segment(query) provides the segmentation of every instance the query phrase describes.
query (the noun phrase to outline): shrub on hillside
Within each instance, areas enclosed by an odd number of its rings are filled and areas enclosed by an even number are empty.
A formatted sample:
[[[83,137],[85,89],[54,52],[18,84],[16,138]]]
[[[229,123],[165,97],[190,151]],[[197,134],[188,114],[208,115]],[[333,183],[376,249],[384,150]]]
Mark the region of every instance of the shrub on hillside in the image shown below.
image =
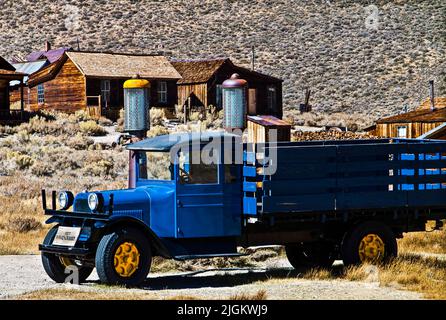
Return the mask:
[[[95,136],[103,136],[107,134],[107,132],[104,128],[99,125],[94,121],[92,120],[88,120],[90,121],[80,122],[79,125],[81,132],[82,132],[88,135]]]
[[[92,176],[103,176],[101,177],[109,176],[113,176],[114,174],[113,170],[114,166],[114,164],[112,160],[108,160],[102,159],[98,161],[90,163],[83,168],[83,170],[84,174]]]
[[[15,161],[18,168],[19,169],[21,170],[26,169],[30,167],[34,164],[34,160],[30,156],[26,155],[18,155],[15,157]]]
[[[9,219],[6,226],[5,227],[6,230],[14,232],[25,233],[32,231],[38,230],[42,228],[42,224],[40,222],[33,218],[21,217],[15,217]]]
[[[101,116],[98,120],[98,124],[102,126],[112,126],[114,122],[109,119]]]
[[[167,118],[166,115],[165,110],[162,108],[150,108],[150,122],[151,126],[156,126],[161,125],[163,124],[163,120]]]
[[[78,133],[73,137],[72,137],[65,141],[67,146],[76,150],[86,150],[91,145],[93,145],[94,141],[90,138]]]
[[[39,177],[52,176],[54,172],[53,168],[48,164],[43,162],[42,162],[38,161],[40,162],[35,162],[31,167],[30,169],[32,174]]]

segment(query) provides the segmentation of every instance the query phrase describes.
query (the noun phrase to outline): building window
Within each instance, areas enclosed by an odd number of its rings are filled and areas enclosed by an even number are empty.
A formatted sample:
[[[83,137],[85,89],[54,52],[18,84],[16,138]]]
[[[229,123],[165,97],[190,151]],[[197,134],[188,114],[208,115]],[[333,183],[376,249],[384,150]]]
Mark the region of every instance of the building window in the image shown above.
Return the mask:
[[[273,111],[277,111],[277,104],[276,99],[277,95],[276,94],[276,90],[275,86],[269,86],[267,90],[268,90],[267,95],[268,110]]]
[[[102,104],[106,107],[109,105],[110,101],[110,80],[101,80],[101,96]]]
[[[167,101],[167,82],[163,81],[160,81],[158,85],[158,102],[162,103],[166,103]]]
[[[37,103],[45,103],[45,88],[43,87],[43,83],[42,83],[37,86]]]
[[[407,138],[407,126],[398,126],[397,129],[397,137],[400,138]]]

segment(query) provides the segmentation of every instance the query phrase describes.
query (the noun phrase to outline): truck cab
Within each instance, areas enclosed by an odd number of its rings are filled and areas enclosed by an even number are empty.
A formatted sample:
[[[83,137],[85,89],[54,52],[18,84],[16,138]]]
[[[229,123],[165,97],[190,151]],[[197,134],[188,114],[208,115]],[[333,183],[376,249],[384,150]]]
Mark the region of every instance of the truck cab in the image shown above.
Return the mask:
[[[131,152],[130,171],[135,180],[133,188],[121,190],[87,191],[74,195],[68,191],[52,195],[52,209],[46,208],[46,193],[43,194],[45,213],[52,216],[47,223],[57,223],[40,247],[45,268],[50,277],[59,282],[65,279],[64,268],[71,265],[90,271],[96,266],[100,279],[107,283],[138,284],[147,274],[152,255],[158,255],[168,258],[182,259],[215,256],[237,256],[237,239],[242,233],[242,166],[242,144],[239,136],[227,133],[186,133],[161,136],[136,142],[127,147]],[[104,244],[109,235],[114,235],[115,239]],[[105,250],[112,250],[113,255],[107,256]]]

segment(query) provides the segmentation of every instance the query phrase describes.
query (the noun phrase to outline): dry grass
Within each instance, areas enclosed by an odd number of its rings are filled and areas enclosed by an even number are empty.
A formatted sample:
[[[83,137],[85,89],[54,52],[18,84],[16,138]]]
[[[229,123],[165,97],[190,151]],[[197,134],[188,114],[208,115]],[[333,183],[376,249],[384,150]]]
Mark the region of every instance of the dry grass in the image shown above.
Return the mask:
[[[21,300],[153,300],[158,298],[151,293],[137,293],[130,291],[125,292],[125,293],[117,291],[101,291],[97,292],[69,289],[47,289],[35,291],[19,296],[14,299]]]
[[[446,227],[440,231],[438,230],[430,232],[414,232],[405,234],[403,239],[398,240],[398,248],[401,253],[422,252],[438,254],[446,254]],[[435,222],[429,221],[426,227],[426,230],[432,230]]]
[[[42,228],[42,229],[25,233],[17,232],[10,232],[0,231],[0,255],[8,255],[31,254],[38,254],[38,244],[40,244],[44,238],[48,230],[47,228]]]
[[[422,257],[418,255],[410,254],[403,254],[387,264],[376,266],[368,265],[354,266],[346,268],[340,267],[335,267],[331,269],[312,269],[299,276],[305,279],[312,280],[341,280],[356,281],[379,282],[381,286],[387,286],[403,290],[408,290],[422,293],[425,298],[432,299],[446,299],[446,260],[441,260],[431,257]]]
[[[148,292],[139,291],[137,292],[125,289],[121,290],[116,290],[100,289],[95,291],[91,290],[61,289],[45,289],[24,294],[13,298],[19,300],[160,300],[199,300],[204,298],[197,296],[180,294],[178,295],[173,295],[161,296]],[[254,293],[242,293],[221,298],[223,299],[234,300],[267,300],[267,295],[266,291],[262,289]]]
[[[252,293],[240,293],[233,295],[229,297],[229,300],[266,300],[267,298],[267,294],[266,290],[262,289],[260,291],[259,289],[256,293],[250,294]]]

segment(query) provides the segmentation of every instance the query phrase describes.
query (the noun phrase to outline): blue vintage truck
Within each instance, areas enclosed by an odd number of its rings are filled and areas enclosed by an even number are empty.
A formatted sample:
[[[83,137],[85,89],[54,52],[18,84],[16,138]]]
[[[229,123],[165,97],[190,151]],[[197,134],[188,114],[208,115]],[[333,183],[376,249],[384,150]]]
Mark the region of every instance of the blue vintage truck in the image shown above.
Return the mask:
[[[51,206],[47,206],[47,196],[43,190],[43,207],[49,224],[55,224],[40,246],[43,265],[48,275],[57,283],[66,280],[65,268],[72,265],[78,268],[80,281],[84,281],[95,267],[102,283],[131,286],[138,285],[146,279],[154,256],[182,260],[196,258],[239,256],[237,247],[268,245],[283,245],[290,263],[295,268],[313,266],[329,266],[337,259],[342,259],[346,265],[368,262],[379,263],[397,255],[397,239],[407,232],[424,231],[427,220],[436,221],[435,228],[442,228],[441,220],[446,218],[446,142],[425,140],[395,139],[338,141],[284,142],[253,145],[241,142],[240,136],[227,133],[187,134],[168,135],[145,139],[127,146],[135,159],[131,163],[135,187],[123,190],[87,191],[74,195],[70,191],[51,192]],[[199,160],[205,152],[215,161]]]

